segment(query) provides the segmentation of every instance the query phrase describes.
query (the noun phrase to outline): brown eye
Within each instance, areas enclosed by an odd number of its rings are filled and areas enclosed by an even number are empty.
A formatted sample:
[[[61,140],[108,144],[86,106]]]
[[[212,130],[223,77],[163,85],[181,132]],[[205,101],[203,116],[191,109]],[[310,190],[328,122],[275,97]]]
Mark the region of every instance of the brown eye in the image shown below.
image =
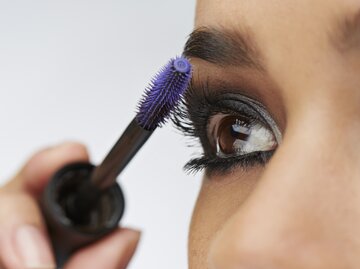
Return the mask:
[[[277,144],[275,136],[271,130],[264,124],[258,120],[251,119],[245,116],[224,115],[219,119],[218,117],[218,122],[213,125],[217,126],[215,132],[211,132],[216,136],[212,139],[216,141],[216,154],[220,157],[224,157],[242,155],[254,152],[263,151],[269,151],[276,148]]]

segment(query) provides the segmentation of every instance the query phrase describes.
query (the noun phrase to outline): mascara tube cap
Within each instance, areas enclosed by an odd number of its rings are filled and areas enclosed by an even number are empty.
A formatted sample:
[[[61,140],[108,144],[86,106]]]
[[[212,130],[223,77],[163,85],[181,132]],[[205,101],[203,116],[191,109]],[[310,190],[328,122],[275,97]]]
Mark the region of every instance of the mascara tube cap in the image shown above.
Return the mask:
[[[66,166],[57,172],[44,191],[41,203],[41,207],[46,221],[56,258],[57,268],[62,268],[64,264],[72,253],[79,248],[95,241],[108,234],[117,228],[124,211],[124,197],[120,187],[117,183],[112,186],[101,193],[97,202],[92,209],[87,215],[82,217],[82,221],[78,222],[78,218],[74,219],[66,213],[66,208],[70,200],[75,198],[79,188],[90,182],[90,176],[94,168],[93,164],[85,163],[77,163]],[[78,214],[83,214],[79,209]],[[90,192],[89,195],[94,195]]]

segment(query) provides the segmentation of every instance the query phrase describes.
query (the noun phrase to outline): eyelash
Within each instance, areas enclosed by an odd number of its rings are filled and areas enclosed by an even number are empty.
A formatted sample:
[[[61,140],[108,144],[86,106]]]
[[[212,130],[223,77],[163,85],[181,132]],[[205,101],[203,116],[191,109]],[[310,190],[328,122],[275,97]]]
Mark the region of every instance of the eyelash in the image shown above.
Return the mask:
[[[238,156],[224,158],[214,157],[208,157],[204,156],[190,160],[189,162],[185,164],[184,169],[190,173],[195,173],[205,169],[207,175],[221,174],[220,175],[228,173],[232,171],[237,167],[241,167],[245,170],[253,167],[256,165],[265,165],[273,155],[274,151],[260,151]]]
[[[192,82],[187,91],[186,96],[179,107],[174,112],[172,116],[172,121],[176,127],[180,130],[187,136],[196,140],[198,144],[202,145],[203,152],[200,157],[192,159],[184,166],[184,170],[191,174],[205,169],[207,175],[228,173],[239,167],[245,170],[253,167],[257,165],[265,165],[272,156],[275,150],[267,151],[259,151],[241,155],[223,158],[219,157],[212,153],[208,135],[207,127],[211,117],[220,113],[224,113],[236,116],[242,115],[248,117],[253,120],[257,120],[267,125],[269,124],[264,118],[262,114],[255,109],[251,102],[256,103],[256,106],[265,110],[261,105],[251,99],[245,98],[249,103],[242,100],[236,100],[236,106],[231,106],[224,98],[225,94],[221,94],[221,92],[228,93],[230,90],[224,89],[210,90],[208,80],[205,84],[201,84],[197,90]],[[234,97],[237,94],[229,94]],[[190,146],[194,146],[193,142]]]

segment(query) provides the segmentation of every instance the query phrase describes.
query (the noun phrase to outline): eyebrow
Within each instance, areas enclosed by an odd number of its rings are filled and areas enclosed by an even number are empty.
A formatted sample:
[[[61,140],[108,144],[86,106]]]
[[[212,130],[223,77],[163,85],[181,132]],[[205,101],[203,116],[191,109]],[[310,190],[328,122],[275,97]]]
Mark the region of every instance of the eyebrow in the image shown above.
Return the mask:
[[[256,45],[248,33],[241,32],[237,30],[220,29],[207,27],[202,27],[193,31],[190,35],[185,45],[183,54],[188,57],[195,57],[222,66],[235,66],[247,68],[254,68],[260,70],[264,70],[261,60],[260,54],[256,48]]]

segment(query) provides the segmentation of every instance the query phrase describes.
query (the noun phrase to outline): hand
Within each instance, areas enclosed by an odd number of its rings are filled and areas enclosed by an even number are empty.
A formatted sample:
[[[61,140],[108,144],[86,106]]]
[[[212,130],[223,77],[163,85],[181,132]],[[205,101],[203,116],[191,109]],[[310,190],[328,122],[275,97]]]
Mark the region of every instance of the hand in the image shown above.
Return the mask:
[[[0,268],[13,269],[36,268],[47,269],[56,268],[45,224],[38,203],[38,199],[51,176],[60,168],[69,163],[83,161],[88,161],[88,154],[85,147],[76,143],[65,143],[58,146],[46,149],[34,155],[25,165],[16,176],[0,189]],[[95,269],[102,268],[113,269],[126,268],[136,249],[141,233],[133,229],[119,228],[110,235],[91,245],[77,251],[69,260],[63,269],[76,269],[80,268]]]

